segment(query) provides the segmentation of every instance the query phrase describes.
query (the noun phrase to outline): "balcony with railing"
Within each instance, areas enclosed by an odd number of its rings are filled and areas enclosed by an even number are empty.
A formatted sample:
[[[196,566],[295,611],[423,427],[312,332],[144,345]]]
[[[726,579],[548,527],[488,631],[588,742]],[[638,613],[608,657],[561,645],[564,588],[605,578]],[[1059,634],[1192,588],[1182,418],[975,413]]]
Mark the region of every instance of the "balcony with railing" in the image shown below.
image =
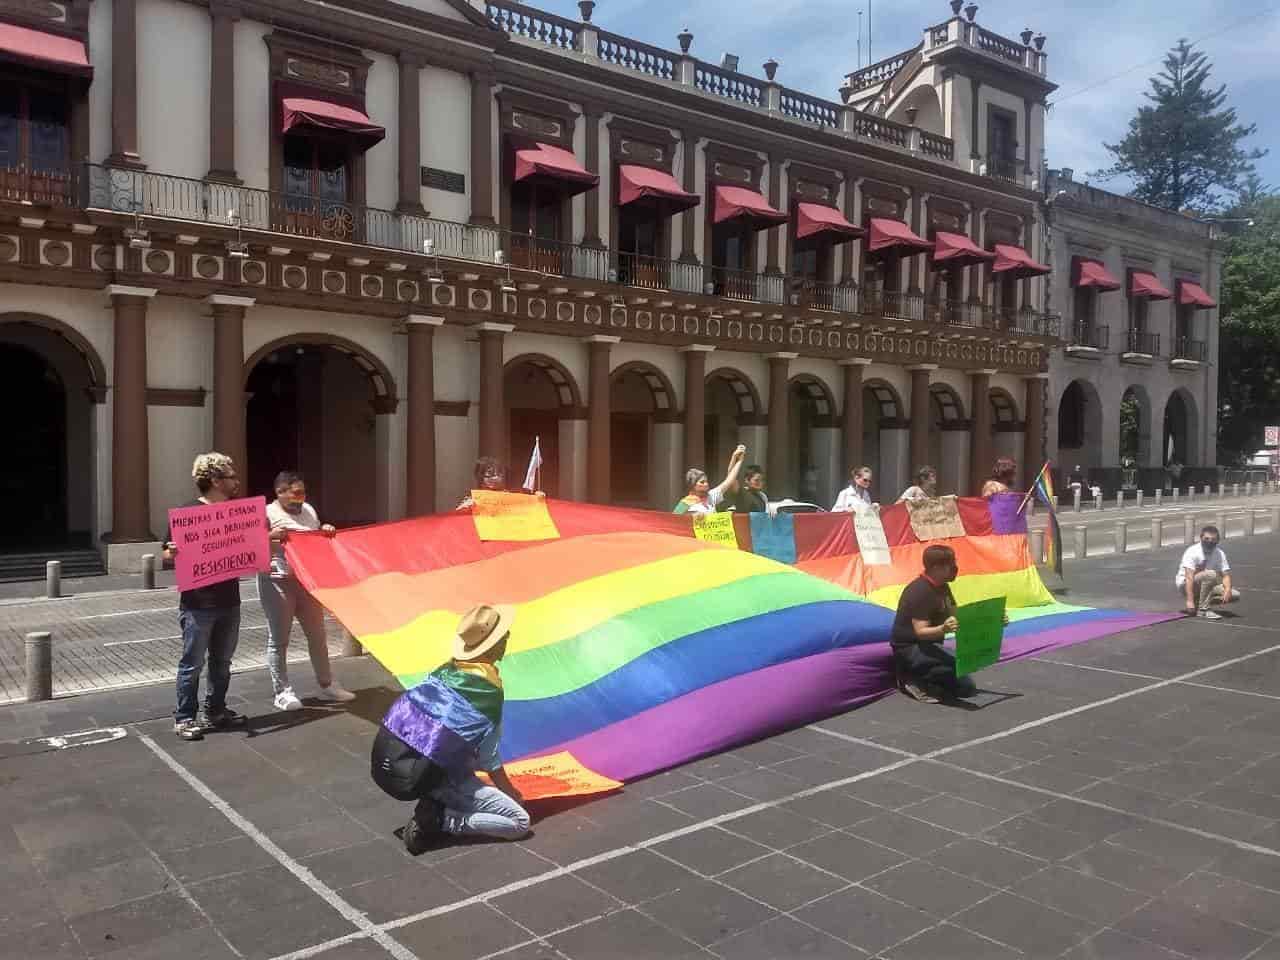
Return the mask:
[[[0,166],[0,200],[5,200],[55,206],[71,205],[76,202],[73,173],[69,167],[43,169],[24,166]]]
[[[991,308],[985,304],[961,300],[940,299],[929,297],[925,304],[925,315],[927,320],[942,326],[952,326],[979,329],[993,329],[993,317]]]
[[[1080,320],[1073,320],[1068,324],[1067,335],[1067,346],[1069,351],[1074,348],[1083,351],[1105,351],[1109,345],[1109,328],[1105,326],[1100,326],[1092,322]]]
[[[1005,154],[994,154],[988,156],[986,160],[987,175],[995,179],[1013,183],[1020,183],[1022,178],[1018,160],[1016,156]]]
[[[676,55],[656,47],[618,35],[601,31],[599,35],[597,53],[600,60],[618,67],[635,71],[657,79],[670,81],[677,79]]]
[[[1040,311],[1030,307],[1022,307],[1015,309],[998,309],[993,312],[993,329],[1013,335],[1058,338],[1061,333],[1061,314]]]
[[[887,291],[872,288],[863,291],[861,300],[862,314],[889,320],[920,322],[925,320],[926,315],[924,295],[918,293]]]
[[[1145,331],[1131,329],[1125,332],[1125,355],[1150,359],[1159,355],[1159,345],[1160,341],[1159,334]]]
[[[485,14],[494,26],[510,35],[564,50],[574,49],[577,45],[581,24],[577,22],[509,0],[499,2],[486,2]]]
[[[1202,340],[1198,340],[1185,337],[1177,337],[1174,342],[1173,354],[1171,360],[1200,363],[1206,362],[1207,357],[1207,343]]]

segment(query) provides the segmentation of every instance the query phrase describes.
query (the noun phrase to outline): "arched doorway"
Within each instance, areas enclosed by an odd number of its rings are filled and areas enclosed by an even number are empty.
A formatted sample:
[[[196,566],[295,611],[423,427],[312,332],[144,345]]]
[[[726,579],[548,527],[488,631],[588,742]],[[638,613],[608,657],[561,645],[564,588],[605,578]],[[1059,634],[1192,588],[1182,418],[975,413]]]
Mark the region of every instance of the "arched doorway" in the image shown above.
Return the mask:
[[[968,486],[969,425],[965,419],[963,403],[957,392],[946,383],[936,383],[930,386],[931,415],[929,421],[929,464],[938,471],[938,494],[956,494]],[[921,465],[912,464],[912,470]]]
[[[1085,380],[1074,380],[1063,390],[1058,405],[1058,439],[1059,465],[1064,474],[1070,474],[1077,465],[1085,472],[1101,467],[1103,461],[1101,436],[1102,432],[1102,410],[1099,396],[1094,386]]]
[[[774,498],[789,496],[801,501],[825,504],[833,503],[839,479],[839,433],[835,425],[835,401],[827,385],[815,376],[804,374],[793,377],[788,386],[788,431],[790,447],[788,453],[789,477],[768,479]]]
[[[97,531],[95,469],[95,405],[106,399],[105,369],[96,352],[80,334],[60,321],[28,314],[0,315],[0,408],[9,412],[4,435],[10,457],[0,485],[0,495],[8,506],[5,523],[0,523],[0,550],[27,552],[91,546]]]
[[[880,502],[891,503],[903,487],[906,473],[901,470],[899,462],[902,458],[897,448],[902,446],[900,436],[897,446],[886,442],[886,432],[904,433],[904,408],[898,392],[886,381],[874,379],[866,382],[863,387],[863,414],[862,433],[863,464],[848,464],[850,469],[862,465],[869,466],[873,472],[873,497]]]
[[[704,436],[705,458],[703,464],[691,464],[687,466],[700,466],[707,471],[713,483],[718,482],[733,450],[740,443],[747,444],[747,462],[765,464],[764,450],[760,442],[764,435],[765,418],[762,414],[759,395],[751,381],[742,373],[731,368],[720,368],[708,374],[705,383],[705,429]]]
[[[1138,471],[1148,465],[1150,458],[1152,408],[1148,395],[1143,387],[1134,384],[1123,392],[1120,407],[1120,422],[1118,455],[1122,473],[1121,484],[1125,487],[1135,487],[1138,481]]]
[[[1003,388],[992,388],[988,394],[992,417],[991,421],[993,434],[992,442],[993,462],[995,458],[1008,457],[1020,462],[1023,456],[1022,441],[1025,425],[1020,421],[1015,399]],[[984,470],[988,469],[988,465],[981,465]]]
[[[677,416],[674,390],[665,375],[651,364],[637,361],[624,364],[612,372],[610,386],[611,421],[610,440],[611,489],[613,501],[616,505],[660,509],[669,506],[660,492],[670,489],[671,479],[663,475],[671,470],[670,456],[664,456],[657,433],[661,424],[674,424]]]
[[[378,439],[378,415],[395,410],[395,387],[389,371],[381,362],[355,343],[326,335],[301,335],[272,342],[255,353],[246,364],[246,433],[247,483],[243,494],[272,498],[274,476],[283,469],[301,472],[308,487],[308,499],[315,504],[323,520],[340,527],[371,523],[384,517],[379,501],[379,471],[387,469]]]
[[[507,363],[504,374],[504,389],[507,412],[508,484],[514,488],[522,483],[536,441],[542,456],[541,487],[549,496],[570,498],[574,492],[566,482],[564,469],[574,467],[574,438],[562,438],[561,423],[568,414],[582,409],[581,395],[572,376],[564,366],[552,358],[538,354],[528,354],[513,359]],[[580,418],[575,423],[582,424],[583,430],[581,455],[585,458],[585,422]],[[565,441],[570,440],[568,450]]]
[[[1198,436],[1198,423],[1194,398],[1183,388],[1179,388],[1170,395],[1165,407],[1162,436],[1161,461],[1164,466],[1175,463],[1184,466],[1199,465]]]

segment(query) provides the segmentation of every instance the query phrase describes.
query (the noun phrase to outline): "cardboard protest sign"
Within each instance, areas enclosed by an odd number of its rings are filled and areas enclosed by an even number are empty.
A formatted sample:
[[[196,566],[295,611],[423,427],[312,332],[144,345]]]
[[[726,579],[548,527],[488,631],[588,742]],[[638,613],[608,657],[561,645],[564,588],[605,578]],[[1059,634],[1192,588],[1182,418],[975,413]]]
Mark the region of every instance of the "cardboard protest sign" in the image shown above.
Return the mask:
[[[696,538],[705,542],[715,543],[735,549],[739,547],[734,526],[732,513],[713,513],[695,515],[693,519],[693,531]]]
[[[957,611],[958,629],[956,633],[956,676],[964,676],[998,662],[1002,645],[1006,597],[997,597],[960,606]]]
[[[171,509],[168,514],[171,533],[176,548],[175,565],[177,584],[180,592],[195,589],[269,569],[270,557],[265,497],[256,497]]]
[[[503,765],[507,775],[526,801],[562,797],[589,795],[617,790],[622,787],[622,783],[591,771],[585,767],[570,753],[567,751]]]
[[[853,515],[854,530],[858,548],[864,564],[871,565],[890,565],[892,561],[890,552],[878,507],[866,510],[855,511]]]
[[[918,539],[924,542],[935,540],[964,537],[966,533],[959,514],[956,495],[950,495],[939,498],[905,501],[913,531]]]
[[[548,511],[545,499],[534,495],[486,490],[472,490],[471,495],[473,503],[472,513],[478,537],[482,541],[498,541],[517,542],[559,539],[560,535]]]

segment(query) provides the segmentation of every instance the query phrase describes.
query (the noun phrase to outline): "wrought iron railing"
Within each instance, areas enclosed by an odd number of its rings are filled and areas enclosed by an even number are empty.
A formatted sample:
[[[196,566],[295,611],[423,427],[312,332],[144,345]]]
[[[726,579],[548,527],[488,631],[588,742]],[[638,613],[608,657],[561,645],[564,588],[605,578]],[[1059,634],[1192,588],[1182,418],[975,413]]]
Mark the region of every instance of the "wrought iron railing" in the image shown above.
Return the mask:
[[[834,128],[840,126],[840,105],[787,88],[782,88],[780,95],[780,111],[783,115],[806,122]]]
[[[735,300],[783,304],[787,278],[779,274],[762,274],[712,265],[705,268],[703,293]]]
[[[764,104],[763,86],[761,82],[753,78],[698,60],[695,64],[694,83],[696,88],[710,94],[742,103],[751,106],[758,107]]]
[[[619,251],[614,253],[613,260],[617,283],[622,285],[649,289],[677,291],[687,293],[702,293],[704,270],[701,264],[677,261],[641,254]]]
[[[786,287],[789,292],[788,298],[791,305],[811,310],[854,314],[858,311],[858,291],[856,286],[851,283],[838,283],[802,277],[789,277],[786,282]]]
[[[930,297],[925,300],[925,317],[928,321],[946,326],[987,329],[993,328],[994,324],[991,308],[983,303],[977,303],[964,300],[938,299]]]
[[[1109,328],[1080,320],[1072,320],[1068,326],[1068,345],[1101,350],[1106,350],[1109,345]]]
[[[488,0],[485,5],[485,13],[493,25],[506,33],[561,49],[575,49],[581,25],[570,20],[508,0]]]
[[[1174,355],[1175,359],[1205,362],[1207,354],[1207,345],[1205,341],[1178,336],[1175,340]]]
[[[598,56],[602,61],[664,80],[676,79],[676,55],[659,48],[612,33],[600,32],[598,40]]]
[[[925,299],[922,294],[872,289],[862,291],[861,300],[861,312],[866,315],[896,320],[913,321],[923,321],[925,317]]]
[[[77,202],[75,180],[70,167],[41,169],[22,165],[12,166],[0,166],[0,200],[4,200],[58,206],[72,205]]]
[[[986,161],[987,175],[995,179],[1011,182],[1018,182],[1020,178],[1018,171],[1018,162],[1015,156],[1003,154],[994,154],[988,156]]]
[[[1159,334],[1151,332],[1130,329],[1126,333],[1126,352],[1154,357],[1159,355]]]
[[[995,313],[993,328],[1012,334],[1045,337],[1059,337],[1061,333],[1061,315],[1056,313],[1047,313],[1028,307],[1018,309],[1000,310]]]

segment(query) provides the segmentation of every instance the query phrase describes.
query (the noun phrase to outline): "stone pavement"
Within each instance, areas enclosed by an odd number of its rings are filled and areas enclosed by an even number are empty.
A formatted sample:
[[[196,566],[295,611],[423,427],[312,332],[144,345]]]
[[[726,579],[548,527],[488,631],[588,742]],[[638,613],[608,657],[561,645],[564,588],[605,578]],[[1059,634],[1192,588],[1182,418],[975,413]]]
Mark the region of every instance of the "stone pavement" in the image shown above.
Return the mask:
[[[141,960],[463,958],[889,958],[1178,958],[1276,960],[1280,948],[1280,593],[1274,577],[1280,540],[1267,536],[1227,544],[1245,599],[1225,622],[1176,621],[988,669],[976,709],[916,704],[900,696],[649,778],[607,798],[535,809],[535,834],[522,844],[452,846],[409,859],[392,834],[409,813],[368,782],[368,751],[377,719],[394,694],[392,679],[367,658],[339,662],[340,679],[361,696],[348,710],[313,707],[292,716],[261,712],[268,690],[261,670],[234,679],[235,707],[255,715],[250,730],[183,744],[168,731],[169,689],[145,687],[0,709],[0,957]],[[1170,581],[1179,550],[1171,549],[1068,564],[1069,600],[1157,609],[1178,602]],[[97,727],[120,727],[120,739],[62,751],[31,739]]]

